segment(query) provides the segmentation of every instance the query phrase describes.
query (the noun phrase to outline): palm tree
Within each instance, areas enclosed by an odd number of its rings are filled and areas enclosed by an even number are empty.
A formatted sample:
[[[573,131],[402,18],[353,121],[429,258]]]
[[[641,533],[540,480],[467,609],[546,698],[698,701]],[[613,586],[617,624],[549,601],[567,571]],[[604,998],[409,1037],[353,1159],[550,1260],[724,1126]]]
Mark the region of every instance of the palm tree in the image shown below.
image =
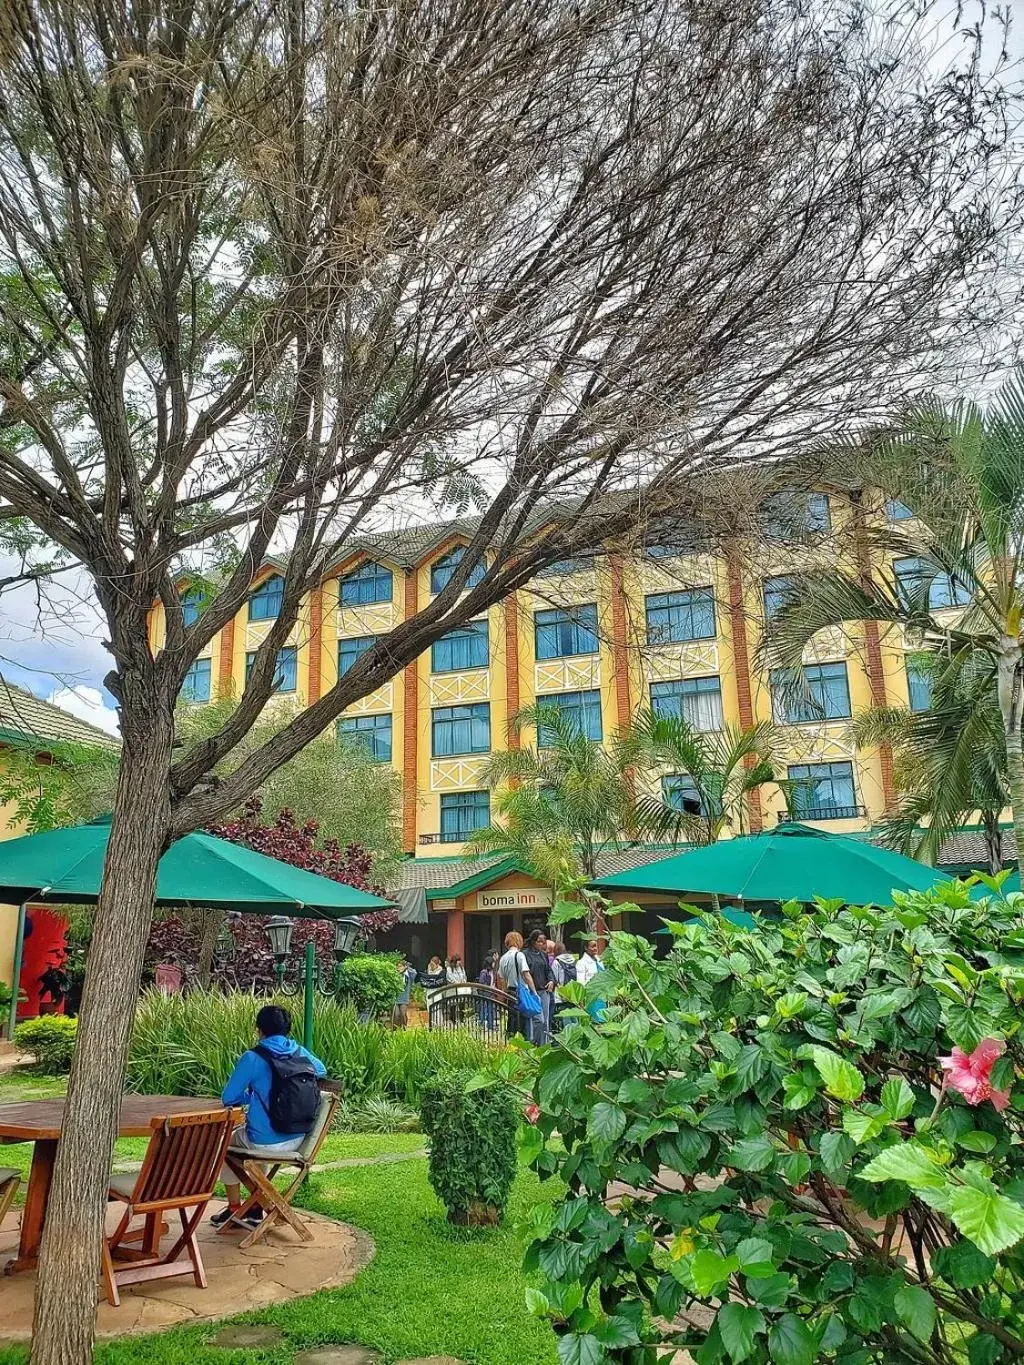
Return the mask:
[[[637,824],[643,831],[704,846],[716,842],[729,825],[745,833],[748,794],[777,779],[771,750],[775,727],[765,722],[746,729],[728,726],[718,731],[698,731],[680,715],[660,715],[651,710],[639,713],[628,741],[629,751],[639,766],[663,768],[688,780],[685,787],[676,786],[674,800],[670,790],[660,798],[640,797],[637,802]]]
[[[951,678],[962,672],[988,681],[996,697],[1005,755],[1008,794],[1020,846],[1024,848],[1024,761],[1021,726],[1024,696],[1024,378],[1017,374],[985,409],[965,401],[947,407],[934,402],[912,408],[894,429],[848,442],[837,452],[847,478],[852,467],[866,485],[880,487],[903,503],[912,515],[870,535],[875,547],[893,556],[893,567],[872,578],[842,567],[801,574],[791,600],[775,616],[765,650],[769,660],[797,673],[806,644],[819,629],[867,619],[902,627],[924,648],[940,655]]]
[[[1002,834],[999,815],[1007,800],[1006,752],[1001,717],[991,677],[973,677],[966,671],[948,678],[939,659],[932,655],[931,706],[921,713],[899,708],[871,708],[854,720],[854,735],[858,745],[890,744],[895,758],[894,774],[900,793],[899,807],[880,824],[884,845],[934,865],[945,840],[977,812],[985,834],[989,868],[993,875],[1002,868]]]
[[[485,776],[490,788],[499,790],[498,813],[502,820],[474,833],[469,843],[474,852],[499,852],[516,856],[541,878],[557,886],[598,876],[598,858],[603,851],[629,841],[629,832],[635,827],[628,748],[616,737],[607,747],[587,737],[573,716],[550,704],[539,703],[520,712],[511,723],[516,734],[528,726],[536,727],[539,743],[493,754]]]

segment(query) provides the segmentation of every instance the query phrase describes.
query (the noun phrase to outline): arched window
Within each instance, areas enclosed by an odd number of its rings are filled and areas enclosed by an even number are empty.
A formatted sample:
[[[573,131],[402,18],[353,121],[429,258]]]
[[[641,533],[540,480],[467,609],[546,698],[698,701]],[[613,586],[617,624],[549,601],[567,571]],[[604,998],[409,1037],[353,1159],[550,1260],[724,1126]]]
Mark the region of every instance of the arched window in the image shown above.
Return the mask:
[[[339,602],[344,607],[393,601],[393,576],[390,569],[368,560],[340,581],[339,590]]]
[[[283,602],[284,585],[281,576],[273,575],[251,594],[249,601],[249,621],[274,619],[279,615]]]
[[[181,596],[181,608],[183,624],[187,627],[192,625],[200,618],[206,595],[204,589],[198,584],[187,589]]]
[[[431,593],[436,595],[446,587],[456,572],[465,554],[465,548],[460,546],[454,548],[435,562],[431,569]],[[465,586],[471,588],[480,582],[485,572],[485,564],[479,560],[470,571]]]

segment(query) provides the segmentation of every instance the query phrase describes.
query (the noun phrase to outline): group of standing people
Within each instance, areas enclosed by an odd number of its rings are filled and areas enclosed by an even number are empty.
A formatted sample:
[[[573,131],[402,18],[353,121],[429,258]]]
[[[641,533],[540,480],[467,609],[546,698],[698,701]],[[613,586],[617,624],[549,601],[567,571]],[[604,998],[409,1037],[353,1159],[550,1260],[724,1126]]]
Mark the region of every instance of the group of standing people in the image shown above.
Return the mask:
[[[502,988],[513,997],[517,996],[520,982],[540,998],[541,1014],[529,1016],[516,1012],[517,1022],[509,1031],[523,1034],[536,1044],[547,1043],[560,1029],[559,1015],[568,1006],[557,997],[557,989],[574,980],[586,985],[601,968],[599,942],[590,939],[578,961],[563,942],[549,940],[543,930],[533,930],[526,941],[517,931],[507,934],[504,941],[505,952],[499,957],[493,952],[480,977],[480,982]],[[485,981],[485,972],[491,978]]]
[[[578,960],[561,941],[549,940],[544,931],[537,928],[525,939],[516,931],[505,936],[503,954],[494,949],[488,953],[477,978],[479,984],[504,992],[512,998],[509,1032],[523,1035],[538,1045],[547,1042],[559,1031],[559,1015],[568,1005],[557,998],[557,989],[574,980],[586,985],[601,968],[600,945],[596,939],[589,941]],[[466,984],[468,979],[462,955],[453,954],[445,961],[435,954],[422,972],[406,960],[399,963],[403,987],[392,1012],[395,1027],[404,1028],[408,1021],[408,1008],[413,987],[418,984],[423,987],[429,1004],[430,994],[445,986]],[[531,1017],[518,1008],[518,989],[520,981],[540,998],[541,1012]],[[496,1006],[482,1006],[490,1012],[490,1016],[496,1015]]]

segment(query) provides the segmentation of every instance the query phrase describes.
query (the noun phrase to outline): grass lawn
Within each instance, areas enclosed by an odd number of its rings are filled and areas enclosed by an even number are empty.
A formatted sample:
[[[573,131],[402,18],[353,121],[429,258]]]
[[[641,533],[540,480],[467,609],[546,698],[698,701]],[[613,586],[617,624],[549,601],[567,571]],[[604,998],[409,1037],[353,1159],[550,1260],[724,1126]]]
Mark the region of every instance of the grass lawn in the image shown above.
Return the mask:
[[[518,1176],[505,1226],[497,1230],[469,1231],[450,1227],[426,1177],[426,1160],[414,1160],[322,1172],[310,1180],[304,1206],[366,1229],[375,1239],[378,1254],[351,1285],[245,1316],[242,1320],[277,1324],[285,1332],[285,1344],[272,1350],[228,1352],[207,1345],[217,1326],[182,1327],[157,1336],[128,1338],[97,1347],[95,1365],[225,1365],[229,1362],[290,1365],[296,1352],[332,1343],[358,1342],[378,1350],[386,1363],[415,1356],[451,1355],[475,1365],[555,1365],[555,1340],[547,1327],[529,1316],[525,1308],[520,1242],[515,1225],[535,1203],[555,1192],[552,1185],[541,1186],[530,1172]],[[415,1150],[424,1142],[421,1134],[382,1135],[334,1135],[323,1148],[325,1161]],[[24,1348],[0,1349],[0,1365],[23,1365],[28,1353]]]

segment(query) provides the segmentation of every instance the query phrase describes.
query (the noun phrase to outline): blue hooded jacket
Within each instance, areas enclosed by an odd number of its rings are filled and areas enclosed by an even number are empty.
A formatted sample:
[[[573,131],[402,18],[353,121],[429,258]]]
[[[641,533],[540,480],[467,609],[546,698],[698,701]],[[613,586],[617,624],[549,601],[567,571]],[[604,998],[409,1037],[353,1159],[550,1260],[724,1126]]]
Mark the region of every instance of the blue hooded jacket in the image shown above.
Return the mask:
[[[268,1115],[271,1086],[271,1068],[267,1061],[252,1051],[246,1051],[239,1059],[220,1097],[226,1106],[247,1105],[246,1134],[251,1144],[260,1146],[290,1141],[294,1144],[298,1139],[289,1139],[272,1128]],[[310,1061],[317,1076],[324,1076],[327,1070],[321,1060],[284,1035],[275,1035],[261,1039],[261,1045],[277,1055],[288,1056],[298,1053]]]

